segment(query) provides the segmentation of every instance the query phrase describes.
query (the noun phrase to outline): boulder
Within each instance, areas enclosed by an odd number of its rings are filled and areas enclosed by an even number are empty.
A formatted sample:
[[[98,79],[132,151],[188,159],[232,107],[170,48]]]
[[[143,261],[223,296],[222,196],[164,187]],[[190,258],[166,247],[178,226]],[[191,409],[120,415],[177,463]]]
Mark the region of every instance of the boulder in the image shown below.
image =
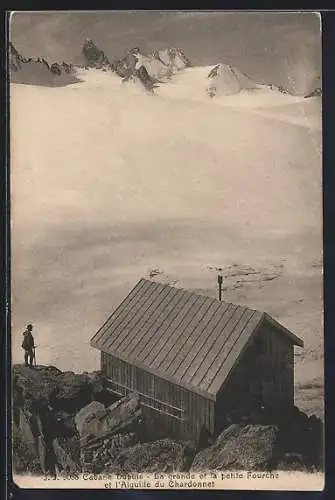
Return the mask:
[[[184,471],[189,469],[191,463],[195,453],[195,444],[191,442],[176,441],[168,438],[146,443],[140,443],[123,451],[112,461],[107,464],[109,472],[125,474],[136,472],[144,472],[151,473],[160,471],[163,472]]]
[[[88,381],[91,393],[92,400],[100,402],[107,406],[117,401],[119,399],[111,393],[111,392],[107,390],[108,384],[107,380],[107,376],[100,371],[96,371],[94,372],[84,374],[88,377]]]
[[[40,460],[36,446],[32,447],[28,447],[25,442],[21,439],[20,432],[14,428],[13,430],[12,443],[13,471],[18,474],[27,474],[27,473],[40,475],[42,471]]]
[[[105,439],[117,433],[125,433],[131,430],[137,429],[141,416],[141,407],[137,395],[130,395],[121,399],[107,408],[101,403],[94,401],[80,410],[75,417],[75,421],[80,437],[81,447],[95,446],[100,443]]]
[[[22,365],[14,365],[13,370],[13,396],[14,404],[20,406],[24,406],[31,403],[31,402],[41,398],[49,402],[51,395],[58,384],[58,377],[62,372],[56,368],[51,366],[49,367],[38,367],[34,369],[29,368]]]
[[[41,473],[54,475],[55,471],[54,465],[55,465],[54,455],[51,449],[50,442],[50,433],[47,420],[43,414],[38,412],[33,411],[29,413],[21,408],[19,413],[20,417],[18,426],[14,425],[13,432],[14,430],[15,439],[13,443],[14,469],[17,472],[24,472]]]
[[[14,409],[25,406],[38,401],[43,401],[51,406],[55,412],[75,413],[80,409],[94,400],[100,400],[105,403],[110,404],[115,401],[115,397],[110,394],[106,388],[106,378],[99,372],[79,374],[71,372],[63,372],[52,366],[39,366],[34,369],[29,368],[22,365],[14,365],[13,370],[13,403]]]
[[[75,414],[95,398],[99,398],[109,403],[116,400],[105,388],[104,377],[97,372],[90,374],[75,374],[71,372],[62,372],[54,367],[39,366],[33,369],[20,365],[14,365],[13,370],[13,430],[15,436],[13,467],[16,472],[40,472],[54,473],[54,462],[58,460],[55,456],[53,443],[55,439],[68,438],[77,438],[78,455],[79,457],[79,440],[75,420]]]
[[[52,406],[56,409],[62,410],[71,413],[75,412],[80,408],[84,406],[92,400],[92,388],[90,385],[89,378],[84,374],[76,374],[72,372],[63,372],[57,379],[57,385],[56,389],[52,395]]]
[[[25,415],[21,408],[19,411],[19,420],[17,423],[13,422],[12,431],[13,470],[17,473],[26,473],[41,474],[42,472],[39,456],[37,438],[31,424],[29,416]]]
[[[280,429],[280,433],[279,437],[281,450],[283,455],[293,456],[298,455],[302,456],[306,467],[320,469],[323,467],[323,424],[321,420],[314,415],[309,417],[295,406],[292,411],[282,417],[277,425]],[[286,466],[289,467],[289,461]]]
[[[82,447],[80,450],[80,461],[83,472],[87,472],[98,473],[110,470],[111,464],[113,464],[119,454],[123,451],[127,451],[128,448],[134,446],[138,441],[138,436],[134,433],[125,433],[123,434],[117,434],[100,442],[94,447]]]
[[[80,460],[79,445],[79,437],[80,436],[76,435],[69,438],[55,438],[52,443],[54,452],[56,459],[56,464],[59,471],[68,474],[73,475],[81,472]]]
[[[19,417],[18,434],[21,441],[23,442],[27,449],[31,451],[32,455],[36,455],[36,438],[38,434],[36,426],[36,421],[31,414],[29,415],[26,414],[23,409],[19,409]]]
[[[217,470],[241,469],[246,470],[265,470],[273,468],[277,460],[277,445],[278,427],[271,425],[245,425],[233,424],[223,431],[219,436],[213,445],[200,452],[196,455],[192,465],[191,470],[195,471],[216,469]]]
[[[75,421],[75,415],[73,414],[62,411],[58,411],[60,412],[55,412],[54,417],[56,430],[55,435],[63,437],[68,437],[72,436],[77,433]]]
[[[278,462],[276,469],[285,471],[287,470],[291,470],[304,472],[308,472],[310,470],[306,464],[306,458],[302,454],[296,453],[285,453]]]
[[[96,422],[100,415],[105,415],[106,411],[105,406],[101,403],[96,401],[92,401],[92,402],[84,407],[76,414],[75,418],[75,422],[77,430],[80,436],[84,435],[87,430],[88,426],[92,420]]]

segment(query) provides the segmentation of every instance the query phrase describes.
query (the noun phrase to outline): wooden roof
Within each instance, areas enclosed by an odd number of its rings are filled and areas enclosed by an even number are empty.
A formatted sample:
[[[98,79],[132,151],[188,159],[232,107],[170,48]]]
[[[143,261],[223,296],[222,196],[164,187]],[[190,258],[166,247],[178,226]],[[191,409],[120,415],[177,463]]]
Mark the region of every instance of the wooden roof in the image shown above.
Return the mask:
[[[280,331],[291,339],[292,343],[303,346],[302,341],[266,314],[243,306],[225,302],[168,285],[141,279],[91,340],[91,345],[122,360],[187,389],[213,400],[242,353],[248,341],[263,321],[270,321]]]

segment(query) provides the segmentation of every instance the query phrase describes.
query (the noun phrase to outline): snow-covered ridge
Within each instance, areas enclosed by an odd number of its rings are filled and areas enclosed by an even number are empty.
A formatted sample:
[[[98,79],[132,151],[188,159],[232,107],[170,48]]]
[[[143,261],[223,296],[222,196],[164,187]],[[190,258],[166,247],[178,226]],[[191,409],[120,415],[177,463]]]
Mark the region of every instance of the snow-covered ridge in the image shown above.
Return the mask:
[[[85,88],[91,91],[99,90],[101,94],[127,100],[137,95],[147,99],[152,99],[164,102],[168,100],[177,100],[181,107],[191,105],[202,105],[209,109],[220,108],[228,108],[237,112],[242,110],[263,115],[266,117],[314,129],[321,129],[320,101],[318,96],[309,99],[299,96],[292,96],[267,86],[258,85],[257,88],[245,88],[234,94],[224,95],[218,95],[212,99],[208,93],[208,74],[213,67],[205,67],[193,67],[187,68],[177,74],[167,83],[156,88],[153,96],[146,97],[141,83],[138,79],[122,80],[113,72],[105,72],[95,69],[78,69],[77,75],[81,82],[69,86],[76,89]]]
[[[142,53],[139,47],[135,47],[127,51],[123,58],[110,61],[105,54],[91,39],[87,38],[81,49],[85,64],[81,67],[75,67],[64,62],[49,64],[44,58],[26,59],[20,55],[11,42],[9,48],[9,57],[12,81],[22,83],[58,86],[75,82],[84,69],[95,69],[105,73],[113,73],[122,79],[122,83],[130,83],[152,93],[169,93],[169,87],[176,82],[180,91],[183,86],[187,92],[196,93],[200,96],[199,92],[215,99],[239,94],[248,95],[253,92],[266,90],[289,95],[286,90],[271,83],[262,85],[254,81],[234,66],[221,63],[203,68],[195,68],[197,75],[202,75],[202,81],[186,89],[185,82],[190,83],[190,71],[192,64],[181,49],[172,47],[156,50],[149,54]],[[313,97],[322,95],[320,78],[316,80],[315,85],[305,97]],[[254,100],[254,96],[249,101]]]

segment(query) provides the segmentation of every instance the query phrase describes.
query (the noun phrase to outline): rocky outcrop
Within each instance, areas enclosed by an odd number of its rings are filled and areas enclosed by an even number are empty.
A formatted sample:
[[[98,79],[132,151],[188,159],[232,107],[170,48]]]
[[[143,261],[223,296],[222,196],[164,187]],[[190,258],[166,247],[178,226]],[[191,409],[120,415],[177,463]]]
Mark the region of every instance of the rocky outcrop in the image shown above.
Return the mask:
[[[64,468],[64,454],[62,454],[58,445],[65,442],[75,442],[79,453],[79,437],[75,422],[75,415],[83,407],[95,400],[100,400],[100,404],[106,403],[110,404],[116,399],[107,391],[105,378],[98,372],[87,374],[76,374],[72,372],[63,372],[54,367],[37,367],[33,369],[20,365],[13,365],[13,427],[15,431],[15,439],[13,443],[13,454],[20,458],[14,464],[16,470],[34,473],[39,472],[54,474],[58,461],[62,461],[58,465],[60,469]]]
[[[137,46],[128,51],[124,58],[114,61],[112,65],[113,70],[124,79],[135,74],[135,71],[142,67],[144,67],[148,75],[156,82],[161,82],[169,78],[177,72],[191,65],[190,61],[186,57],[181,49],[169,48],[155,51],[151,54],[147,55],[143,54]]]
[[[61,65],[57,63],[53,63],[50,68],[50,71],[55,74],[57,75],[61,75],[62,71],[62,67]]]
[[[96,442],[100,442],[116,433],[123,432],[127,432],[131,429],[134,429],[141,420],[141,407],[138,398],[136,395],[123,398],[106,408],[102,403],[94,401],[80,410],[75,417],[75,421],[78,432],[80,436],[81,446],[89,446]]]
[[[75,422],[80,438],[80,453],[81,465],[85,471],[96,471],[101,470],[106,466],[106,463],[113,459],[120,451],[133,445],[138,441],[139,428],[141,425],[141,418],[142,414],[139,402],[138,397],[134,395],[125,397],[106,408],[102,403],[94,401],[80,410],[75,417]]]
[[[11,41],[9,44],[9,58],[10,78],[12,83],[16,83],[32,85],[52,86],[53,87],[62,86],[78,82],[79,80],[75,75],[73,66],[65,63],[60,64],[56,62],[50,65],[45,59],[40,57],[36,58],[25,58],[19,53]]]
[[[19,53],[15,47],[10,41],[9,43],[8,51],[9,57],[9,67],[11,72],[15,72],[19,71],[24,63],[27,62]]]
[[[234,470],[238,469],[247,470],[265,470],[272,469],[275,465],[277,461],[277,442],[279,430],[274,426],[249,425],[243,426],[235,424],[230,426],[220,434],[216,441],[213,445],[198,453],[195,458],[192,465],[191,470],[195,471],[215,469],[216,470]]]
[[[84,69],[96,69],[106,71],[112,71],[122,78],[123,83],[130,82],[139,82],[148,91],[152,93],[157,84],[167,81],[177,72],[191,65],[189,60],[180,48],[169,48],[157,50],[147,55],[141,53],[140,49],[136,47],[129,50],[123,58],[115,60],[111,64],[104,52],[96,45],[92,39],[87,38],[82,48],[82,52],[84,59]],[[9,56],[12,82],[37,85],[58,86],[78,82],[74,66],[63,61],[62,63],[55,62],[50,65],[47,61],[41,58],[33,59],[26,59],[20,55],[12,43],[9,44]]]
[[[99,49],[95,43],[91,39],[87,38],[82,48],[82,52],[85,60],[86,67],[100,69],[111,69],[110,63],[104,53],[104,51]]]
[[[274,91],[279,92],[282,94],[288,94],[288,92],[283,86],[279,85],[279,86],[273,84],[269,84],[265,86],[270,90]]]
[[[14,399],[16,399],[19,406],[24,409],[28,406],[33,405],[46,404],[53,408],[53,411],[58,412],[73,413],[89,403],[93,400],[103,401],[107,400],[112,401],[110,394],[106,389],[106,379],[99,371],[92,374],[76,374],[72,372],[63,372],[52,366],[46,367],[37,367],[33,370],[27,367],[20,365],[15,365],[13,369],[13,383]]]
[[[97,473],[110,471],[111,472],[115,472],[115,462],[116,464],[119,456],[123,451],[127,455],[129,449],[138,442],[138,436],[132,432],[126,433],[116,434],[110,437],[92,444],[91,446],[84,447],[80,448],[80,460],[81,470],[84,472],[88,472]]]
[[[321,97],[322,95],[322,88],[319,87],[314,89],[310,93],[304,96],[306,98],[317,97]]]
[[[224,64],[218,64],[209,72],[208,77],[210,82],[207,88],[207,92],[210,97],[234,95],[243,90],[252,90],[260,87],[246,75],[241,72],[236,68],[230,65]]]
[[[159,472],[188,471],[193,459],[196,448],[194,443],[189,442],[177,441],[167,438],[161,440],[145,443],[140,443],[121,452],[109,465],[109,470],[115,473],[148,472],[147,473]]]
[[[62,64],[62,68],[64,72],[69,74],[69,73],[73,72],[73,68],[74,69],[72,64],[69,64],[63,61]]]
[[[163,471],[197,471],[205,469],[227,469],[267,470],[272,469],[313,471],[323,469],[323,429],[321,421],[314,416],[309,417],[296,408],[284,414],[262,412],[248,420],[242,415],[239,419],[235,416],[231,424],[216,437],[205,432],[197,444],[173,439],[163,429],[159,431],[149,418],[143,418],[141,402],[136,394],[117,399],[108,391],[106,378],[99,372],[76,374],[72,372],[63,372],[52,366],[47,367],[39,366],[33,369],[20,365],[14,365],[13,370],[13,464],[15,473],[45,474],[54,476],[58,474],[77,475],[83,471],[96,473],[103,472],[124,473],[140,471],[152,472]]]
[[[154,77],[148,72],[147,67],[143,64],[142,57],[138,48],[134,48],[127,52],[126,56],[122,59],[117,60],[111,65],[112,69],[117,75],[121,77],[123,83],[130,82],[134,82],[138,81],[147,91],[152,92],[157,85],[158,81],[156,77]]]
[[[284,469],[290,469],[295,464],[300,463],[299,468],[303,467],[309,470],[321,469],[323,466],[323,425],[320,419],[314,415],[308,416],[296,407],[294,407],[291,412],[287,414],[281,419],[279,415],[278,425],[280,429],[279,442],[280,450],[281,454],[279,458],[279,462]]]
[[[148,91],[152,92],[157,84],[166,82],[177,72],[191,65],[190,61],[186,57],[181,49],[169,48],[155,51],[148,55],[142,54],[137,46],[128,51],[124,58],[114,61],[111,66],[113,70],[117,74],[126,82],[132,80],[139,80]]]
[[[65,473],[70,475],[74,475],[81,472],[80,457],[80,451],[79,439],[77,435],[69,437],[58,437],[54,438],[52,442],[52,446],[55,457],[56,467],[59,473]]]
[[[157,50],[152,53],[153,57],[158,60],[172,71],[172,73],[183,69],[192,66],[191,61],[187,58],[182,49],[178,48],[167,48],[165,49]]]

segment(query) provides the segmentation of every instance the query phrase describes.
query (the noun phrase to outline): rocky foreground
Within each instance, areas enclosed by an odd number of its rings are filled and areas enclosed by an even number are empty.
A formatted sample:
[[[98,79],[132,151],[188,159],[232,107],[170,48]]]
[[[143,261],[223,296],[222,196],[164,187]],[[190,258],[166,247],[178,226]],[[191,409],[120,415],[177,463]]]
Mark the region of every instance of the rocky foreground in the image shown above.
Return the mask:
[[[40,366],[33,369],[19,365],[13,366],[13,470],[18,474],[37,474],[66,475],[87,472],[97,473],[106,472],[110,473],[192,471],[215,469],[220,470],[291,470],[314,471],[322,469],[323,430],[321,421],[314,416],[309,417],[295,408],[291,415],[281,416],[276,422],[267,420],[265,416],[257,421],[244,421],[234,422],[217,437],[202,437],[198,443],[173,439],[166,434],[159,433],[143,418],[140,403],[136,394],[117,400],[107,389],[107,379],[99,372],[78,374],[63,372],[52,366]]]

